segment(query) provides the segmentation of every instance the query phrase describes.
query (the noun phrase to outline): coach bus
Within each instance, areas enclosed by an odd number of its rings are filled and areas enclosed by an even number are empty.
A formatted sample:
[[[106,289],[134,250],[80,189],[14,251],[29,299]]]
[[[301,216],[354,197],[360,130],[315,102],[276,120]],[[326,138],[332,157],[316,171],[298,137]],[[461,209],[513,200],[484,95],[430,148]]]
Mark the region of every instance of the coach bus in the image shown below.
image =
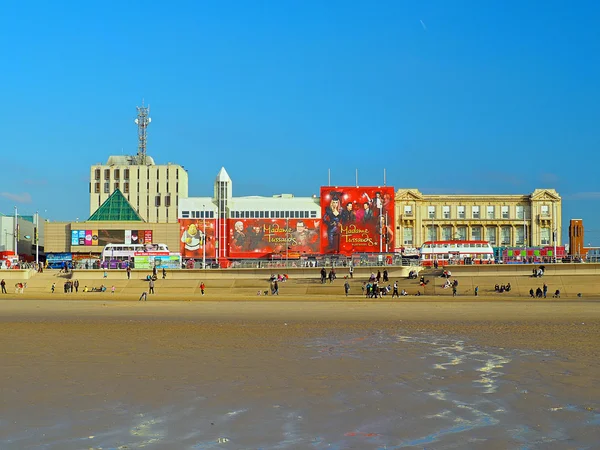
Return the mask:
[[[125,268],[133,262],[135,256],[143,255],[162,256],[167,256],[170,254],[167,244],[115,244],[109,243],[103,249],[101,257],[101,266],[104,268]]]
[[[450,240],[452,241],[428,241],[423,244],[420,250],[420,261],[422,266],[432,266],[437,261],[438,266],[443,266],[451,264],[490,264],[494,263],[494,255],[492,246],[486,241]]]

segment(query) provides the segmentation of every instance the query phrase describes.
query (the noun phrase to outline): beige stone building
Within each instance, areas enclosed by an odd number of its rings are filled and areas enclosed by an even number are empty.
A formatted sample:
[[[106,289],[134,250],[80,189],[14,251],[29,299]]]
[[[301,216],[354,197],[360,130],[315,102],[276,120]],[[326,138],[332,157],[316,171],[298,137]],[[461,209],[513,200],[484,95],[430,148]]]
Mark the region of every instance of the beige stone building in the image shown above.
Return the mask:
[[[420,247],[423,242],[431,240],[487,240],[495,247],[506,246],[534,246],[555,245],[561,245],[561,196],[553,189],[537,189],[530,195],[424,195],[417,189],[398,189],[395,197],[396,219],[396,248],[407,247]]]
[[[174,164],[156,165],[150,156],[144,156],[145,164],[138,164],[138,156],[110,156],[106,164],[95,164],[90,167],[90,216],[94,213],[115,190],[120,190],[136,211],[146,222],[163,223],[177,223],[179,199],[188,197],[188,172],[180,165]]]

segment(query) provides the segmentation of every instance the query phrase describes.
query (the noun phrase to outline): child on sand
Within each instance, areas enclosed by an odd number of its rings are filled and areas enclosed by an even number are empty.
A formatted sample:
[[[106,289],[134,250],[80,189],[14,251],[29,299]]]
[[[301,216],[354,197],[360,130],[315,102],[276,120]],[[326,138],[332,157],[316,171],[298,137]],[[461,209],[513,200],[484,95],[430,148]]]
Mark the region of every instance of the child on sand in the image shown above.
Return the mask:
[[[111,287],[111,294],[114,294],[115,293],[115,289],[116,289],[114,285]]]
[[[201,281],[200,287],[201,291],[201,295],[204,295],[205,293],[205,284],[202,282]]]

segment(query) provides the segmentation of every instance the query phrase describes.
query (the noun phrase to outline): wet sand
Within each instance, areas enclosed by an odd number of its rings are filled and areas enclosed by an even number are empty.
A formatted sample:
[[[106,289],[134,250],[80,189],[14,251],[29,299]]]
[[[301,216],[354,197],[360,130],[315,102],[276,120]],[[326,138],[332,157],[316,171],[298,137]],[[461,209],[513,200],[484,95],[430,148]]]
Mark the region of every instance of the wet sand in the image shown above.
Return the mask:
[[[0,302],[0,342],[2,397],[0,404],[0,448],[340,448],[446,448],[455,445],[472,448],[506,448],[549,441],[583,447],[598,440],[600,386],[597,382],[600,330],[600,302],[555,301],[551,302],[404,302],[400,303],[282,302],[138,302],[29,300]]]

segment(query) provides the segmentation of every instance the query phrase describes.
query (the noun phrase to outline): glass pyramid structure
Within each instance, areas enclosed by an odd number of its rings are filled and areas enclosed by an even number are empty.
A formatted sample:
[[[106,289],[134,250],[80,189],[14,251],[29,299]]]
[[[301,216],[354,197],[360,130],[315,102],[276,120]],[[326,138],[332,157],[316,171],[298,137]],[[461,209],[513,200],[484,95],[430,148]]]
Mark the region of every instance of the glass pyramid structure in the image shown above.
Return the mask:
[[[89,218],[88,221],[130,221],[145,222],[123,195],[120,190],[116,189]]]

